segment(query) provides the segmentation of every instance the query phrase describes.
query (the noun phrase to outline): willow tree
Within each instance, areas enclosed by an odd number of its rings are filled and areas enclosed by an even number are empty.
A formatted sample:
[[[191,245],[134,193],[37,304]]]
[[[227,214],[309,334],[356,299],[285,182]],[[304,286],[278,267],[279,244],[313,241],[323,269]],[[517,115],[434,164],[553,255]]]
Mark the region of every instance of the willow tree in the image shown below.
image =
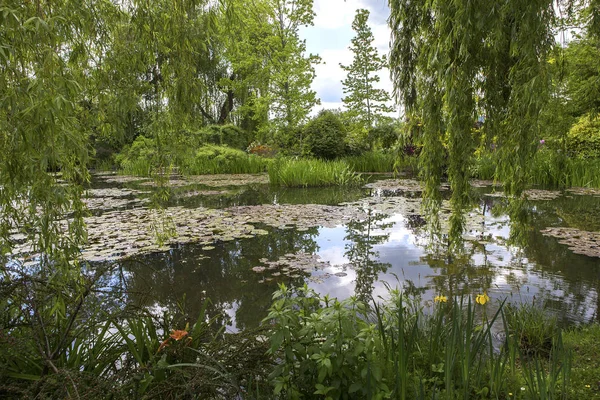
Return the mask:
[[[0,346],[0,369],[9,373],[29,373],[25,364],[36,366],[35,372],[41,376],[57,371],[57,363],[74,341],[73,331],[78,330],[82,305],[91,296],[88,284],[91,273],[81,273],[78,262],[79,248],[85,239],[83,191],[89,175],[87,171],[89,126],[84,123],[86,91],[91,88],[91,69],[104,50],[102,40],[110,31],[113,17],[119,12],[111,1],[84,2],[77,0],[35,1],[7,0],[0,7],[0,294],[1,330],[20,340],[18,349],[4,345]],[[11,253],[18,242],[26,242],[30,259],[20,260]]]
[[[497,167],[497,177],[503,181],[507,193],[513,198],[519,198],[527,180],[527,163],[535,151],[539,130],[538,119],[541,110],[546,101],[550,84],[547,57],[554,43],[554,30],[556,18],[555,2],[551,0],[529,1],[511,0],[500,2],[490,0],[473,2],[467,0],[430,2],[425,0],[390,0],[392,37],[390,58],[391,72],[397,99],[404,105],[407,115],[415,126],[414,132],[423,147],[421,155],[421,172],[425,185],[425,206],[431,211],[436,211],[440,203],[439,187],[446,161],[448,177],[452,190],[451,237],[460,237],[464,223],[463,213],[469,202],[469,168],[475,146],[472,130],[477,119],[483,116],[485,133],[496,138],[500,161]]]

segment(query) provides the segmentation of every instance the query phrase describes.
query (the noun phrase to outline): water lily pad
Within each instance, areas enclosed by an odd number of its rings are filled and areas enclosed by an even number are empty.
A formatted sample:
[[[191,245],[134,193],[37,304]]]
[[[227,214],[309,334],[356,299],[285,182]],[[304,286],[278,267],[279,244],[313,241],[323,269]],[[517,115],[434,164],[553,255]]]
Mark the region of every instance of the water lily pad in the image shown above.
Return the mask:
[[[600,257],[600,232],[593,232],[585,231],[574,228],[556,227],[552,227],[541,231],[542,235],[554,237],[560,239],[559,243],[567,245],[570,250],[577,254],[581,254],[591,257]]]

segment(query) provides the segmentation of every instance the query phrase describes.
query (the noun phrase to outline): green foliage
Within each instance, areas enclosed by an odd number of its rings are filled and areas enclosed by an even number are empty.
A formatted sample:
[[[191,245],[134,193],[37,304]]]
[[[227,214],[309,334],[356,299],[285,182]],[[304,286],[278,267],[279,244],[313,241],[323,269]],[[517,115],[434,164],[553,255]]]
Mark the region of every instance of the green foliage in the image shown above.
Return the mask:
[[[158,152],[156,144],[154,140],[143,136],[138,136],[131,145],[124,148],[119,154],[114,157],[117,164],[125,174],[140,176],[149,176],[154,170],[158,162]]]
[[[201,129],[198,133],[193,134],[194,140],[199,144],[210,144],[222,146],[228,146],[235,149],[245,150],[252,141],[247,132],[236,126],[230,124],[228,125],[211,125]]]
[[[271,160],[255,155],[250,155],[240,150],[234,149],[224,146],[207,145],[202,147],[197,150],[191,159],[184,159],[180,165],[180,169],[182,173],[193,175],[204,174],[224,174],[231,173],[235,174],[250,173],[258,173],[265,172]]]
[[[374,303],[372,308],[354,298],[342,301],[320,296],[306,287],[293,291],[281,285],[266,319],[272,325],[271,342],[271,353],[280,360],[271,375],[275,395],[286,398],[299,398],[317,393],[331,399],[345,399],[351,393],[353,399],[510,398],[516,394],[525,399],[557,399],[565,397],[568,389],[570,353],[562,344],[562,333],[555,326],[551,338],[553,344],[551,352],[543,357],[525,352],[515,344],[516,331],[505,324],[509,336],[504,346],[497,351],[493,347],[492,325],[503,322],[503,304],[494,307],[494,314],[487,315],[488,306],[476,304],[466,299],[449,299],[449,303],[440,302],[429,312],[418,306],[418,299],[410,299],[396,291],[391,291],[389,300],[382,304]],[[552,321],[543,321],[547,326]]]
[[[549,356],[553,346],[553,341],[556,336],[557,324],[557,320],[555,316],[547,315],[542,308],[528,304],[522,304],[518,306],[509,306],[505,308],[504,314],[509,331],[516,337],[514,339],[522,352],[528,356],[535,354]]]
[[[280,159],[273,162],[268,168],[269,180],[272,185],[291,187],[308,187],[338,185],[341,186],[358,186],[362,184],[362,179],[349,168],[348,164],[342,161],[326,161],[311,159]]]
[[[177,167],[181,173],[193,175],[202,174],[247,173],[261,173],[267,170],[270,160],[256,155],[250,155],[241,150],[225,146],[211,145],[206,145],[199,147],[192,145],[199,142],[196,137],[191,140],[185,142],[180,146],[174,145],[167,151],[163,149],[163,157],[166,161],[168,167]],[[121,153],[116,156],[116,161],[124,174],[139,176],[147,176],[151,175],[159,161],[158,151],[155,139],[150,139],[140,135],[130,147],[126,147]],[[218,132],[220,138],[221,130],[207,130],[208,133]]]
[[[596,188],[600,187],[600,160],[596,158],[587,159],[579,157],[573,158],[567,157],[559,150],[544,146],[535,155],[530,161],[527,166],[526,185],[539,185],[549,188],[580,187],[589,187]],[[474,164],[472,170],[473,176],[479,179],[502,181],[502,177],[497,168],[498,164],[497,153],[484,152],[479,155]]]
[[[346,130],[339,117],[331,111],[327,110],[323,110],[314,118],[306,124],[303,130],[304,141],[303,146],[306,153],[321,159],[330,160],[343,156],[346,150],[345,140],[346,136]]]
[[[575,40],[571,41],[564,50],[563,57],[563,63],[559,66],[563,69],[564,83],[564,96],[567,100],[564,105],[567,110],[576,117],[590,113],[596,113],[600,111],[600,67],[597,61],[600,57],[600,37],[595,37],[587,36],[579,37]]]
[[[350,169],[356,172],[395,172],[396,155],[390,152],[372,151],[370,152],[366,152],[358,156],[345,157],[343,160],[349,165]]]
[[[572,127],[569,131],[567,137],[567,148],[570,156],[574,157],[589,158],[600,158],[600,116],[594,116],[587,114],[589,115],[582,116]]]
[[[600,364],[590,361],[600,359],[600,343],[597,339],[600,335],[600,324],[588,324],[571,328],[564,333],[564,342],[566,347],[571,349],[573,355],[571,376],[570,383],[570,397],[575,399],[579,398],[594,399],[600,399],[600,385],[597,378],[600,373]]]
[[[421,172],[425,185],[426,206],[436,218],[441,200],[437,194],[447,150],[448,179],[452,188],[451,205],[452,211],[450,237],[459,243],[464,222],[463,213],[469,203],[469,184],[470,162],[477,146],[477,139],[471,133],[479,115],[485,115],[484,128],[488,137],[497,137],[499,142],[499,165],[506,193],[518,197],[526,184],[527,164],[535,151],[540,111],[546,102],[550,86],[547,61],[554,42],[555,2],[549,0],[526,4],[516,0],[509,1],[501,7],[490,7],[489,3],[464,0],[456,2],[433,3],[425,0],[395,0],[390,2],[392,38],[390,57],[391,71],[398,99],[403,103],[410,120],[421,121],[423,127],[414,130],[424,148],[421,154]]]
[[[376,74],[388,65],[385,56],[379,57],[377,49],[373,45],[374,38],[371,29],[368,25],[369,11],[365,9],[358,9],[352,25],[356,34],[349,49],[355,54],[352,64],[348,66],[340,65],[343,70],[347,72],[347,77],[342,81],[344,88],[344,94],[348,94],[342,100],[348,109],[348,113],[361,128],[368,130],[381,118],[383,113],[393,112],[393,108],[388,105],[391,99],[387,91],[380,88],[375,88],[375,84],[379,82],[380,77]]]

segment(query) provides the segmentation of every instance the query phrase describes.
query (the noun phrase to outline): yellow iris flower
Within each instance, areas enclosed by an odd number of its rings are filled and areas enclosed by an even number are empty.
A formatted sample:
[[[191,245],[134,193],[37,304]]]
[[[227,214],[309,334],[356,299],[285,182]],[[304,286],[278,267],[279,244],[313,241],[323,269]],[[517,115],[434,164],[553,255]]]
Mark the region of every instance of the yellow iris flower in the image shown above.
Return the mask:
[[[434,300],[435,303],[441,302],[446,303],[448,300],[447,296],[445,296],[439,295],[435,297]]]
[[[476,303],[480,304],[481,305],[485,305],[488,301],[489,303],[490,299],[486,292],[485,292],[482,294],[477,295],[476,299]]]

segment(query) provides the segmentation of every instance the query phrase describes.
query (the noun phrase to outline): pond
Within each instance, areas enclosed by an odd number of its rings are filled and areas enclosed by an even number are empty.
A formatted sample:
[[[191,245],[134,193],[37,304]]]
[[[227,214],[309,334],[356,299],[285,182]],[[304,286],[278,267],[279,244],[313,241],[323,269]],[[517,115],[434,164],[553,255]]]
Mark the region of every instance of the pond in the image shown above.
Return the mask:
[[[365,299],[385,297],[389,287],[400,288],[428,305],[436,295],[471,296],[485,292],[493,299],[540,304],[557,314],[562,323],[600,321],[600,192],[589,190],[558,192],[534,190],[528,192],[527,212],[529,219],[518,244],[509,241],[509,219],[500,209],[505,202],[500,191],[488,182],[474,182],[473,208],[466,216],[465,249],[456,255],[431,246],[430,236],[421,212],[420,187],[414,180],[376,176],[363,188],[286,189],[270,187],[263,175],[172,178],[170,194],[162,196],[164,211],[152,211],[150,206],[157,194],[152,180],[103,174],[94,177],[88,201],[92,216],[87,219],[91,245],[83,254],[93,265],[107,261],[119,264],[119,276],[112,277],[127,289],[124,303],[156,312],[186,313],[192,321],[209,298],[207,313],[231,332],[256,327],[266,315],[274,292],[281,282],[289,286],[307,285],[320,293],[339,298],[355,296]],[[443,233],[449,212],[444,202],[441,216]]]

